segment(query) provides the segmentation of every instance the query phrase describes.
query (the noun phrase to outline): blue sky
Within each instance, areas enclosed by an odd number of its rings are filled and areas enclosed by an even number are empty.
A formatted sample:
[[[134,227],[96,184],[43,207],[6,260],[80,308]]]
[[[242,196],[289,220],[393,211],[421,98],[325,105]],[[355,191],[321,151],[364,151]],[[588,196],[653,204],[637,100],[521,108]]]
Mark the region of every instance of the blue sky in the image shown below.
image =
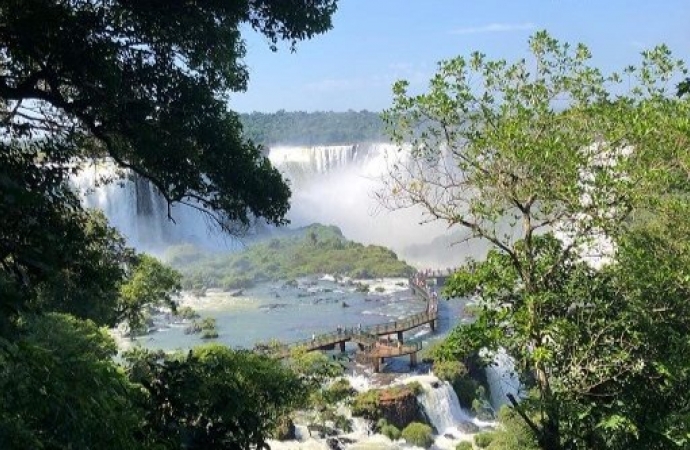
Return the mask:
[[[295,54],[283,45],[277,53],[270,52],[266,39],[250,30],[245,33],[248,51],[245,61],[251,72],[248,92],[233,95],[229,106],[238,112],[287,110],[297,111],[365,109],[379,111],[391,105],[391,84],[398,79],[409,79],[413,89],[422,90],[435,70],[437,61],[479,50],[494,58],[518,59],[527,55],[527,40],[536,30],[545,29],[559,40],[573,43],[582,42],[590,46],[595,64],[607,72],[638,62],[640,51],[660,43],[667,43],[677,57],[690,60],[690,1],[685,0],[414,0],[340,0],[331,31],[312,40],[300,43]]]

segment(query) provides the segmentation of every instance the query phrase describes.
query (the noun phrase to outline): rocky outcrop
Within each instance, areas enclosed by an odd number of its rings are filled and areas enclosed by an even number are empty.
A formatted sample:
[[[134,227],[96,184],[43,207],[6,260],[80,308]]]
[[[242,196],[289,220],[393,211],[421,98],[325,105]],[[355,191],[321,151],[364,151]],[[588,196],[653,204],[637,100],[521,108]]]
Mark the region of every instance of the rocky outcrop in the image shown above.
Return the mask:
[[[379,408],[381,416],[390,424],[394,425],[401,430],[410,423],[418,419],[420,414],[416,396],[413,391],[404,389],[398,389],[394,390],[386,390],[382,391],[379,400]]]

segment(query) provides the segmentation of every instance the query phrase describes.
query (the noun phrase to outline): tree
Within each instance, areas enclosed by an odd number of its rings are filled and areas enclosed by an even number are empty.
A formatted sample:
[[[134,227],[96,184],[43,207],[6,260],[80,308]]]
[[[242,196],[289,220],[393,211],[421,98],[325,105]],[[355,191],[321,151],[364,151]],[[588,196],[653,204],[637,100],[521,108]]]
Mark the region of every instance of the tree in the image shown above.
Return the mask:
[[[118,321],[126,320],[131,330],[137,330],[143,326],[145,307],[167,306],[175,313],[177,305],[173,297],[178,294],[181,288],[181,274],[175,270],[162,264],[156,258],[143,254],[138,256],[128,278],[120,288],[120,299],[118,307]]]
[[[117,347],[107,331],[99,328],[91,321],[79,320],[64,314],[51,313],[41,316],[26,317],[21,335],[12,344],[1,339],[0,365],[0,446],[4,449],[47,448],[99,448],[108,449],[141,448],[143,443],[139,439],[141,417],[144,411],[138,407],[139,388],[130,382],[112,358],[117,354]]]
[[[190,351],[188,355],[180,354],[169,356],[163,354],[137,351],[126,356],[132,366],[130,373],[133,381],[144,385],[148,397],[144,406],[146,411],[144,427],[156,442],[165,444],[167,448],[210,449],[237,449],[266,448],[266,441],[280,420],[289,412],[305,403],[307,396],[306,387],[295,373],[281,366],[279,361],[247,351],[234,351],[219,345],[205,345]]]
[[[482,53],[441,62],[427,94],[409,95],[404,80],[394,85],[395,103],[384,115],[394,140],[408,151],[391,164],[387,187],[379,196],[390,207],[422,206],[429,218],[471,231],[470,237],[484,240],[492,248],[484,262],[471,262],[451,278],[447,290],[450,295],[475,295],[481,306],[476,322],[455,332],[458,356],[465,357],[482,347],[507,349],[524,377],[525,384],[537,387],[536,401],[519,404],[516,398],[510,398],[514,408],[529,425],[541,449],[646,447],[655,435],[656,446],[683,445],[682,414],[665,405],[654,408],[656,430],[638,414],[640,402],[628,397],[634,388],[662,378],[677,387],[674,380],[685,379],[678,365],[674,374],[663,375],[655,352],[661,341],[648,335],[649,312],[636,307],[629,296],[636,292],[620,277],[630,268],[614,258],[641,215],[656,206],[660,187],[687,188],[688,101],[675,99],[666,86],[685,68],[664,46],[643,53],[643,64],[606,77],[588,63],[590,51],[582,44],[572,48],[539,31],[530,41],[533,61],[489,61]],[[612,268],[598,271],[582,260],[592,263],[614,262]],[[681,324],[661,320],[661,326],[679,333]],[[661,424],[668,419],[675,428]]]
[[[297,42],[329,30],[336,0],[247,0],[218,2],[209,0],[0,0],[0,319],[0,448],[95,448],[180,447],[184,441],[220,445],[215,436],[242,448],[263,444],[274,415],[291,405],[300,391],[296,376],[258,357],[210,348],[179,362],[180,370],[164,364],[151,373],[169,375],[171,385],[187,388],[169,393],[166,385],[148,385],[149,403],[141,399],[142,385],[132,385],[113,361],[115,346],[96,325],[112,324],[124,315],[135,321],[143,305],[169,301],[168,292],[177,286],[177,275],[144,256],[137,256],[102,216],[84,210],[68,183],[71,176],[83,168],[89,158],[109,157],[121,171],[106,183],[125,175],[143,177],[171,204],[181,202],[206,213],[225,231],[247,226],[256,218],[283,225],[291,191],[257,146],[242,138],[238,117],[226,108],[229,94],[246,89],[248,73],[241,61],[246,51],[239,29],[245,25],[265,35],[274,49],[280,40],[288,40],[293,50]],[[168,403],[154,393],[176,398],[174,413],[180,421],[170,428],[190,435],[166,435]],[[234,394],[243,401],[237,404],[223,392]],[[204,429],[194,412],[204,412]]]
[[[209,214],[225,231],[248,225],[256,217],[281,225],[288,207],[289,190],[279,174],[253,143],[242,140],[239,119],[225,106],[230,94],[247,88],[247,68],[240,62],[246,51],[239,30],[245,24],[267,36],[273,48],[281,38],[289,41],[293,50],[297,42],[329,30],[336,0],[274,2],[265,0],[218,2],[102,0],[1,0],[0,5],[0,118],[3,138],[0,150],[2,200],[0,226],[0,258],[7,274],[21,284],[35,283],[34,279],[53,266],[61,268],[65,261],[79,256],[63,252],[58,244],[68,232],[70,242],[80,242],[75,236],[85,226],[79,203],[66,186],[69,176],[83,166],[76,161],[95,156],[107,156],[121,168],[148,179],[169,202],[186,203]]]

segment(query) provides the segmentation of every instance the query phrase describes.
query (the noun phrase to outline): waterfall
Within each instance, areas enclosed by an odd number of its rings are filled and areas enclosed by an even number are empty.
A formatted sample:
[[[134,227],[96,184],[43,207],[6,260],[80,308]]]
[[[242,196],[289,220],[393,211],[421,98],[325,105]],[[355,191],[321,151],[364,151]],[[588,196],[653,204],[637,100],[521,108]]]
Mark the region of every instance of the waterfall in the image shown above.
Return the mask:
[[[501,348],[494,356],[493,361],[493,365],[489,365],[486,369],[487,380],[490,390],[491,404],[495,411],[499,411],[500,407],[508,403],[507,394],[512,394],[515,398],[519,398],[520,383],[515,371],[514,360]]]
[[[427,417],[439,434],[443,434],[450,429],[456,429],[463,424],[469,422],[473,422],[473,418],[465,411],[460,406],[458,397],[450,384],[446,381],[442,381],[432,376],[423,376],[421,377],[412,377],[410,380],[418,381],[424,388],[424,392],[418,397],[419,401],[422,406]]]
[[[367,143],[341,146],[273,147],[267,151],[267,157],[289,181],[292,191],[291,208],[287,216],[293,227],[305,226],[316,222],[340,227],[347,238],[361,243],[387,246],[411,263],[423,267],[445,267],[457,265],[465,257],[456,247],[450,248],[447,241],[434,241],[448,232],[444,223],[424,223],[421,207],[388,212],[374,197],[374,193],[382,189],[381,179],[388,173],[389,167],[406,159],[409,151],[387,143]],[[102,160],[94,164],[84,164],[71,180],[86,207],[102,210],[110,221],[127,239],[129,244],[139,250],[160,254],[170,245],[191,244],[213,251],[231,251],[241,247],[237,241],[210,229],[208,218],[194,209],[183,205],[178,205],[169,210],[174,222],[168,218],[168,205],[151,184],[129,172],[121,170],[111,161]],[[424,245],[424,250],[410,250],[410,245]]]
[[[127,239],[128,244],[140,250],[155,253],[162,253],[168,246],[187,243],[208,249],[235,249],[236,243],[230,238],[212,229],[207,217],[195,209],[185,205],[176,205],[169,210],[166,201],[148,181],[128,171],[119,169],[116,164],[108,160],[103,160],[81,166],[70,182],[85,207],[100,210],[105,214],[111,225],[118,229]]]

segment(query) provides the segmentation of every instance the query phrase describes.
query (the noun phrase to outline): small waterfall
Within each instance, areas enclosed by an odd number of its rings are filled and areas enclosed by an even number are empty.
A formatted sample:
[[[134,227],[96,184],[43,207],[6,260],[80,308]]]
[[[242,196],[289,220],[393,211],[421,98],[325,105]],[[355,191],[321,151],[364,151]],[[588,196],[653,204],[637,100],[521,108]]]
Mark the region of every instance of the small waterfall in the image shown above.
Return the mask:
[[[519,398],[520,383],[516,373],[513,359],[501,348],[494,356],[494,364],[487,367],[486,372],[487,380],[490,390],[491,404],[495,411],[499,411],[500,407],[510,402],[506,394],[512,394],[515,398]]]
[[[456,429],[459,425],[469,422],[473,422],[473,418],[461,408],[457,395],[451,386],[448,382],[439,380],[435,377],[414,377],[415,380],[420,382],[424,388],[424,392],[418,398],[423,408],[426,415],[439,434],[443,434],[450,429]]]

